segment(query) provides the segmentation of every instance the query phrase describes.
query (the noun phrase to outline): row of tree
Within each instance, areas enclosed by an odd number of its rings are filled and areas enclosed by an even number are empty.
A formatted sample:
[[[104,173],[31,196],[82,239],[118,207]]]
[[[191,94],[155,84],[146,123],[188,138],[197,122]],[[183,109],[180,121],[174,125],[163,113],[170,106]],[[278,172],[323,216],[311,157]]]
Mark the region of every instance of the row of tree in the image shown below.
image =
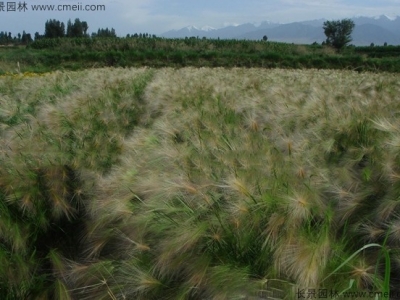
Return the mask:
[[[78,18],[72,23],[70,19],[67,23],[67,27],[65,29],[65,24],[55,19],[51,19],[45,22],[45,29],[44,38],[51,38],[74,37],[84,37],[88,36],[87,31],[89,27],[86,21],[82,21]]]
[[[18,32],[17,36],[12,37],[11,32],[1,31],[0,34],[0,44],[2,45],[11,44],[9,43],[14,44],[18,43],[19,44],[27,44],[33,41],[33,40],[30,33],[26,33],[24,30],[22,34]]]
[[[58,20],[52,19],[46,21],[44,34],[39,34],[39,32],[35,32],[34,37],[34,41],[43,38],[84,37],[90,37],[94,38],[101,37],[118,37],[114,28],[99,28],[97,32],[93,32],[89,36],[88,31],[89,27],[87,21],[82,21],[78,18],[76,18],[73,23],[70,19],[66,25]],[[26,45],[33,41],[33,39],[30,33],[19,33],[13,37],[11,32],[2,31],[0,34],[0,45],[15,44],[13,45],[19,44]],[[132,34],[127,34],[126,38],[154,38],[157,36],[147,33],[136,33]]]
[[[62,22],[55,19],[46,20],[44,35],[40,35],[37,31],[34,35],[35,40],[42,38],[85,37],[89,37],[88,30],[89,27],[87,21],[82,21],[77,17],[73,23],[70,19],[67,23],[67,26]],[[347,45],[352,40],[351,35],[355,25],[353,21],[349,19],[342,19],[344,20],[332,21],[326,21],[323,26],[324,32],[327,38],[325,44],[329,45],[337,49],[340,49]],[[28,44],[33,40],[30,34],[23,31],[23,33],[13,37],[11,36],[11,32],[0,32],[0,44]],[[109,29],[105,28],[92,33],[90,37],[115,37],[117,36],[114,28]],[[154,38],[157,36],[146,33],[134,34],[125,36],[128,38]],[[263,40],[267,41],[268,37],[264,35]]]
[[[89,37],[89,34],[87,32],[89,27],[86,21],[81,21],[78,17],[73,23],[69,19],[66,29],[64,23],[54,19],[47,21],[45,25],[45,33],[43,37],[48,38],[76,37]],[[96,32],[92,32],[91,37],[117,37],[114,27],[110,29],[108,28],[101,28]],[[129,34],[125,37],[141,38],[145,38],[156,37],[155,35],[151,35],[147,33],[136,33],[131,35]]]

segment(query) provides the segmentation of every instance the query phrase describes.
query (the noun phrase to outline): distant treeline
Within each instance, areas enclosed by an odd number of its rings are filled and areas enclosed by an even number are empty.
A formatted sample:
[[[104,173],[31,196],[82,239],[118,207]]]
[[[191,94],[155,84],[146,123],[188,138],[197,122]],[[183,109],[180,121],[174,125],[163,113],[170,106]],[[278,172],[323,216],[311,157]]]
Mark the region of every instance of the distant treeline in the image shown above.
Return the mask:
[[[21,44],[26,45],[32,42],[33,40],[30,33],[26,33],[24,30],[22,34],[18,32],[17,36],[12,37],[12,36],[11,32],[1,31],[0,34],[0,45],[17,44]]]
[[[13,36],[11,32],[4,31],[0,32],[0,45],[27,45],[34,41],[45,38],[62,38],[66,37],[71,38],[80,38],[87,37],[85,38],[108,37],[118,37],[114,28],[99,28],[97,32],[93,32],[89,35],[88,31],[89,27],[87,21],[82,21],[77,17],[74,22],[68,19],[67,25],[60,21],[55,19],[46,20],[44,34],[40,34],[39,32],[35,32],[34,36],[24,31]],[[136,33],[132,34],[127,34],[127,37],[147,38],[151,37],[154,38],[157,36],[147,33]]]

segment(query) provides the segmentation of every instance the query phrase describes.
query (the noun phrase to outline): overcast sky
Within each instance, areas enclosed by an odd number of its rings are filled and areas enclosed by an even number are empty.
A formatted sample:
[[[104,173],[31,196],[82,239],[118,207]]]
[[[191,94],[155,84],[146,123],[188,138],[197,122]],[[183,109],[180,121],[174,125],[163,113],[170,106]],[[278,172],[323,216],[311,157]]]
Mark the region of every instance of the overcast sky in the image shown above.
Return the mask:
[[[383,14],[393,17],[400,14],[400,0],[322,0],[318,1],[306,0],[203,0],[104,0],[81,0],[77,1],[65,0],[25,0],[27,11],[7,11],[7,2],[19,4],[10,0],[0,0],[6,6],[2,12],[0,7],[0,31],[11,31],[13,35],[24,30],[33,36],[35,32],[44,33],[44,23],[49,19],[56,19],[66,23],[69,19],[73,20],[77,18],[88,23],[90,33],[100,28],[113,27],[116,31],[117,35],[124,36],[128,33],[136,33],[146,32],[152,34],[160,34],[172,29],[178,29],[190,25],[201,27],[208,25],[217,28],[232,24],[240,24],[249,22],[256,23],[267,21],[283,23],[324,18],[329,19],[337,19],[358,16],[378,16]],[[105,11],[32,11],[32,5],[50,5],[78,5],[83,7],[87,5],[105,5]]]

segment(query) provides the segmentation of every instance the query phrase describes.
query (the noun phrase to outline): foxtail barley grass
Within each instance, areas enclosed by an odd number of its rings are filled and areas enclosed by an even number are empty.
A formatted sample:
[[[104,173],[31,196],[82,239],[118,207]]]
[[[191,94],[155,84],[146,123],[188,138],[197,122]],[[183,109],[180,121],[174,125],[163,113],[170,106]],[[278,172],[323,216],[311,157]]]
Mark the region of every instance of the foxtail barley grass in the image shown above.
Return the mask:
[[[400,269],[399,242],[400,134],[398,122],[400,82],[394,75],[321,70],[290,70],[182,68],[176,69],[104,69],[65,73],[57,72],[36,78],[0,78],[0,217],[0,295],[3,299],[46,297],[61,299],[238,299],[259,295],[259,291],[271,289],[267,282],[280,281],[286,300],[294,297],[294,287],[309,289],[329,288],[339,291],[399,291]]]

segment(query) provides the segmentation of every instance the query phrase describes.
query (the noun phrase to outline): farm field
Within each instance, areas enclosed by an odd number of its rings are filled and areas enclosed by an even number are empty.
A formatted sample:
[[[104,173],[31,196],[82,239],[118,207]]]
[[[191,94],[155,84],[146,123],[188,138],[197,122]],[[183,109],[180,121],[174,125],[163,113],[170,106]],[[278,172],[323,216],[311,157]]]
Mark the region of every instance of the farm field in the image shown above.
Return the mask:
[[[251,68],[145,68],[103,68],[38,74],[26,73],[0,76],[0,299],[262,299],[275,284],[280,287],[275,299],[295,299],[300,291],[338,291],[337,299],[346,299],[342,292],[377,292],[377,299],[400,299],[400,80],[397,74],[307,69],[292,70]]]

